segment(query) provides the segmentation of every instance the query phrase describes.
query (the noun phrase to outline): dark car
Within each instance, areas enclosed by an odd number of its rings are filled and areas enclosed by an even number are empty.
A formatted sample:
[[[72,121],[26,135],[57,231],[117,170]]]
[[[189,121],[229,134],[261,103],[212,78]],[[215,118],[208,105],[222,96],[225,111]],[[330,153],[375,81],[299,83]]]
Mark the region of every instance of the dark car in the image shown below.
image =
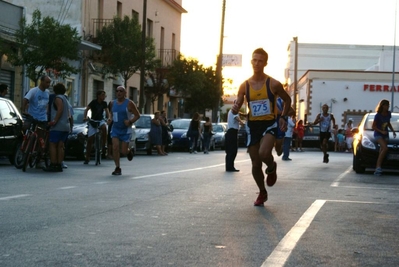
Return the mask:
[[[172,147],[173,149],[189,151],[189,140],[187,136],[187,132],[191,121],[191,119],[186,119],[182,118],[184,119],[174,119],[174,120],[170,122],[170,124],[173,129],[172,133],[173,137],[172,142]],[[202,142],[201,138],[199,138],[197,147],[198,147],[199,152],[202,148]],[[203,121],[200,123],[204,123]],[[211,147],[212,149],[212,144]]]
[[[247,145],[247,131],[246,124],[242,125],[240,125],[238,132],[238,146],[241,147],[246,147]]]
[[[65,156],[71,157],[75,157],[83,160],[85,157],[85,150],[87,142],[87,135],[88,131],[87,122],[83,121],[84,117],[84,113],[85,107],[74,107],[73,110],[73,117],[74,125],[72,131],[68,136],[68,139],[65,145]],[[90,112],[88,115],[90,116]]]
[[[227,131],[227,128],[225,124],[219,123],[213,123],[213,126],[212,124],[214,134],[213,136],[214,140],[214,144],[215,148],[221,148],[223,151],[225,147],[225,135]]]
[[[364,173],[367,168],[375,168],[379,152],[379,146],[374,137],[374,132],[372,129],[375,113],[366,113],[358,127],[353,129],[354,134],[353,143],[353,170],[357,173]],[[393,138],[393,134],[392,132],[389,133],[388,152],[382,164],[382,168],[397,169],[399,168],[399,138]],[[391,124],[396,133],[399,131],[399,113],[392,113]]]
[[[321,144],[320,143],[320,126],[316,125],[307,125],[305,126],[304,127],[304,135],[302,143],[302,147],[313,148],[320,148]]]
[[[22,142],[23,134],[22,130],[23,124],[23,119],[21,115],[16,107],[12,101],[8,99],[0,97],[0,156],[7,156],[12,165],[14,164],[17,150],[19,149]]]
[[[305,125],[304,128],[304,137],[302,143],[302,147],[312,148],[316,148],[321,149],[320,136],[320,126],[318,125]],[[334,148],[334,143],[332,138],[331,136],[328,142],[328,150],[333,152]],[[293,146],[295,146],[295,142],[293,142]]]

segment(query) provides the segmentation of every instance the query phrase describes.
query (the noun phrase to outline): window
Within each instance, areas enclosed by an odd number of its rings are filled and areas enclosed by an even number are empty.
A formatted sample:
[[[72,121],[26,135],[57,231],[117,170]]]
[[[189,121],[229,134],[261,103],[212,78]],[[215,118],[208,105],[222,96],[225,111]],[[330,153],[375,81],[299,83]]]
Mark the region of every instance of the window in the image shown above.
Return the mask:
[[[122,18],[122,3],[118,1],[117,4],[117,17]]]
[[[93,92],[92,99],[97,99],[97,91],[104,90],[104,82],[102,81],[97,80],[93,80]],[[89,102],[91,101],[90,99]]]
[[[132,11],[132,18],[138,19],[137,20],[138,22],[139,19],[139,13],[137,11],[133,10]]]
[[[153,21],[149,19],[147,19],[147,37],[151,37],[152,39],[153,35]]]
[[[15,114],[12,108],[10,107],[6,101],[1,101],[0,99],[0,118],[1,120],[12,119],[15,115]]]

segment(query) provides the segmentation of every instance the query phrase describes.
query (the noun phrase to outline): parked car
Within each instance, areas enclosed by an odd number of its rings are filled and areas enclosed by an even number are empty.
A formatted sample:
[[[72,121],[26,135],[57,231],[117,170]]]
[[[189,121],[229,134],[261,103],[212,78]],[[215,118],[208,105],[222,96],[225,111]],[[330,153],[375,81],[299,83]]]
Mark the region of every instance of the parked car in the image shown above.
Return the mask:
[[[152,147],[150,141],[149,134],[151,127],[151,121],[154,117],[154,114],[141,114],[140,118],[133,124],[135,124],[136,132],[136,151],[146,151],[147,154],[150,155],[152,154]]]
[[[189,140],[187,137],[187,133],[191,120],[192,119],[186,119],[182,118],[184,119],[174,119],[170,124],[173,129],[172,133],[173,137],[172,142],[172,148],[175,149],[181,149],[187,151],[189,150]],[[201,138],[199,138],[197,146],[199,152],[203,149],[203,143]],[[212,137],[210,146],[211,150],[214,149],[213,145],[213,141],[214,139]],[[201,124],[205,123],[201,120]]]
[[[154,149],[155,150],[156,149],[154,145],[151,142],[150,138],[149,133],[151,129],[151,121],[154,117],[154,114],[141,114],[140,118],[135,123],[136,139],[135,144],[136,142],[136,151],[144,151],[148,154],[146,155],[151,155]],[[172,139],[173,137],[171,132],[169,132],[170,138]]]
[[[302,143],[302,147],[313,148],[319,148],[321,147],[320,138],[320,126],[316,125],[305,125],[304,130],[304,135]]]
[[[85,107],[77,107],[73,108],[73,117],[74,125],[71,133],[69,133],[67,141],[65,145],[65,156],[70,157],[75,157],[82,160],[85,158],[85,150],[87,143],[87,137],[88,129],[87,122],[83,121],[84,117],[84,113]],[[90,112],[89,115],[90,117]]]
[[[354,134],[353,145],[353,170],[357,173],[364,173],[367,168],[375,168],[379,152],[379,146],[374,137],[374,132],[372,129],[375,113],[366,113],[358,127],[353,129]],[[382,168],[399,169],[399,138],[393,138],[393,134],[391,131],[389,134],[388,148],[388,152],[382,164]],[[391,124],[396,133],[399,131],[399,113],[392,113]]]
[[[68,139],[65,145],[65,156],[70,157],[75,157],[81,160],[85,159],[86,149],[88,135],[88,127],[87,122],[83,121],[84,117],[84,113],[85,107],[73,107],[73,115],[74,125],[72,131],[68,136]],[[135,153],[136,149],[135,140],[136,138],[135,127],[136,126],[132,125],[133,130],[132,135],[129,146]],[[90,117],[91,115],[91,110],[89,110],[87,116]],[[94,146],[91,147],[94,153]]]
[[[217,124],[218,123],[213,123],[213,128],[214,136],[213,134],[215,148],[221,148],[223,151],[225,147],[225,135],[227,131],[227,129],[226,125],[221,123]]]
[[[312,148],[316,148],[321,149],[320,134],[320,126],[318,125],[305,125],[304,130],[304,137],[302,143],[302,147]],[[328,142],[328,151],[333,151],[334,149],[334,142],[332,137],[331,137]],[[293,139],[293,146],[295,146],[295,143]]]
[[[17,151],[20,147],[23,137],[22,126],[23,128],[23,119],[20,113],[12,101],[8,99],[0,97],[0,156],[7,156],[11,164],[14,164],[16,160]]]

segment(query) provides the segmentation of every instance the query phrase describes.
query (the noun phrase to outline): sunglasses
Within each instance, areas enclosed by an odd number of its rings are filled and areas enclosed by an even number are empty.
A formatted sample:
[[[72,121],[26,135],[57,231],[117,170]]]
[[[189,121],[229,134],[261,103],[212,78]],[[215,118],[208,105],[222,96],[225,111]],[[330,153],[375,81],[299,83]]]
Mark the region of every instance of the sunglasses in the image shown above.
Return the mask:
[[[124,92],[124,90],[116,90],[116,92]]]

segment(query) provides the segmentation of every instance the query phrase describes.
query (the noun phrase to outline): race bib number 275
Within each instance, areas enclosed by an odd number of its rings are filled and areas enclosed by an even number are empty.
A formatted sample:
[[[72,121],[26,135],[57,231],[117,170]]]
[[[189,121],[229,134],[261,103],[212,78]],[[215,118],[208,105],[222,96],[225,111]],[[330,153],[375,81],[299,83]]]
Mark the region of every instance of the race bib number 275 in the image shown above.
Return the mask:
[[[252,101],[250,103],[250,107],[252,114],[252,116],[256,117],[257,116],[262,116],[271,114],[270,103],[269,99],[264,100]]]

